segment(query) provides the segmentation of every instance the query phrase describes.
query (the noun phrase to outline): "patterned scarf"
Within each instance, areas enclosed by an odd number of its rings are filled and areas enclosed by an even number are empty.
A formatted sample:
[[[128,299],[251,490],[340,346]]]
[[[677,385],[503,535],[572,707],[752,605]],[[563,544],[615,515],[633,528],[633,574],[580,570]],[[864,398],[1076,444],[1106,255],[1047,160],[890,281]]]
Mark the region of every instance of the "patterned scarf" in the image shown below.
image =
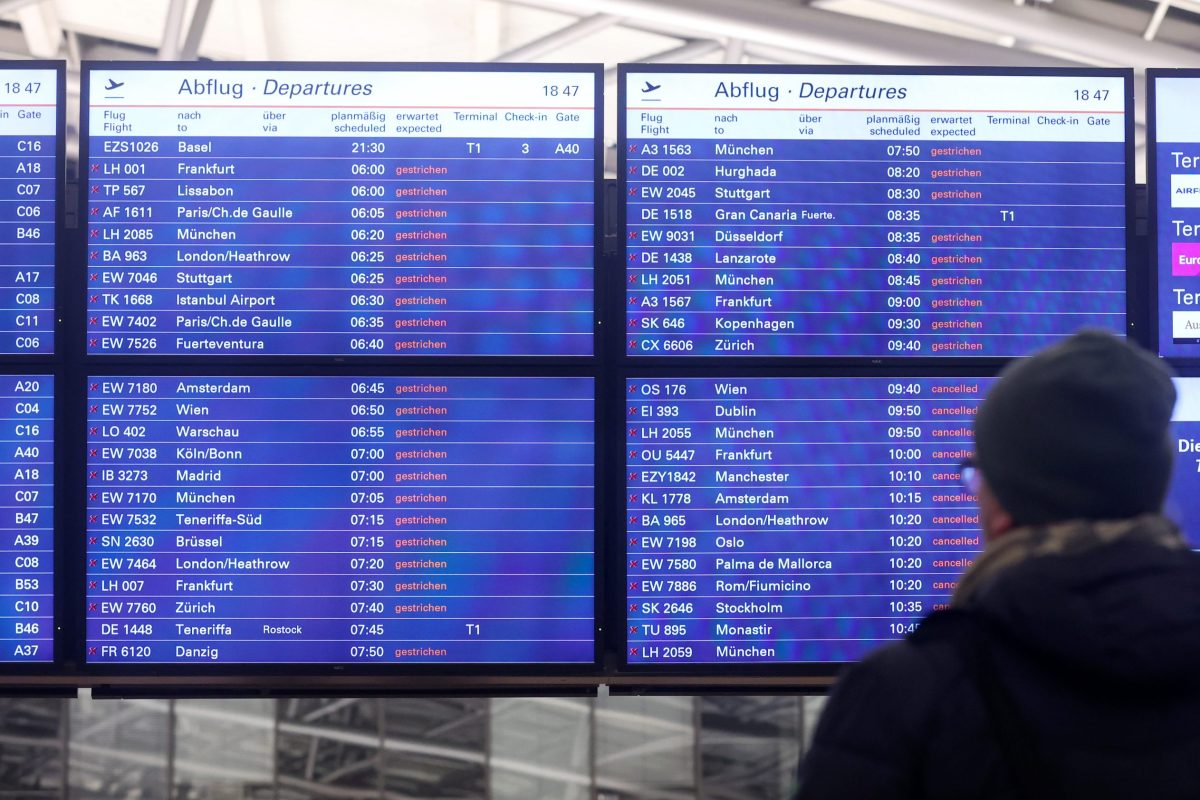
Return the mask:
[[[952,605],[958,608],[966,605],[1001,572],[1027,559],[1045,556],[1078,554],[1121,540],[1149,542],[1173,549],[1185,549],[1189,546],[1176,525],[1165,517],[1155,514],[1146,514],[1129,519],[1097,521],[1075,520],[1044,526],[1017,528],[1006,533],[987,545],[980,556],[964,574],[953,596]]]

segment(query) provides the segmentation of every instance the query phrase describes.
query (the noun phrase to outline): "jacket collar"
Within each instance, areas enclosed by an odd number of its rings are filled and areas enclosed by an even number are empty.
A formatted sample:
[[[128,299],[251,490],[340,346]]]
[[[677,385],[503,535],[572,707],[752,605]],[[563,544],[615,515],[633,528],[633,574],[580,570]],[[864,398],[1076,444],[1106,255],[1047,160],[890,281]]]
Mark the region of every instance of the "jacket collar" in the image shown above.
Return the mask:
[[[1027,560],[1046,556],[1079,554],[1122,540],[1134,540],[1154,543],[1172,549],[1185,549],[1189,546],[1176,525],[1165,517],[1155,514],[1146,514],[1134,518],[1114,520],[1074,520],[1043,526],[1032,526],[1013,529],[987,545],[980,556],[961,578],[952,600],[952,606],[961,607],[969,604],[1004,571]]]

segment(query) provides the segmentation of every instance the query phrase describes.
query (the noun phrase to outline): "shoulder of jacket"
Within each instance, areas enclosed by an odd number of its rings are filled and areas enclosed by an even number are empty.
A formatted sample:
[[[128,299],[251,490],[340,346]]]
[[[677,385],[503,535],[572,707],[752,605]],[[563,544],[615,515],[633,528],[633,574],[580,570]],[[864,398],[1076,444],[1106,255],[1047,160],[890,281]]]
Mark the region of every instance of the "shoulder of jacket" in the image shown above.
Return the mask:
[[[911,711],[918,711],[925,707],[931,708],[939,704],[946,694],[953,691],[965,672],[964,665],[957,639],[959,622],[937,620],[935,629],[917,633],[902,641],[882,647],[848,669],[842,680],[852,686],[856,685],[876,696],[881,703],[893,697]]]

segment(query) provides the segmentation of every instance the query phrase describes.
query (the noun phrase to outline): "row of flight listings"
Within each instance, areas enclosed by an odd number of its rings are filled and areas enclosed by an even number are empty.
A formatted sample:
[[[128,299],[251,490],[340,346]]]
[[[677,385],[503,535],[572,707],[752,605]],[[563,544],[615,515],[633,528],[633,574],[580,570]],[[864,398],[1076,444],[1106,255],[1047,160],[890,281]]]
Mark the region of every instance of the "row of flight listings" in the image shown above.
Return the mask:
[[[971,419],[991,380],[979,377],[912,377],[912,369],[864,368],[860,377],[734,377],[714,366],[720,356],[935,359],[1020,356],[1088,324],[1125,333],[1132,152],[1131,74],[1124,71],[899,70],[623,67],[619,87],[619,167],[623,253],[624,447],[598,446],[597,395],[598,373],[536,378],[505,364],[488,377],[423,375],[410,358],[402,376],[336,375],[125,374],[80,360],[87,357],[259,356],[256,365],[289,356],[594,356],[601,144],[599,67],[95,64],[84,67],[78,250],[65,273],[86,284],[86,347],[68,341],[63,367],[3,376],[5,470],[0,655],[12,671],[85,670],[122,676],[225,665],[345,667],[595,670],[600,661],[636,672],[755,674],[764,665],[833,667],[901,635],[948,598],[980,547],[974,500],[959,484],[957,466],[971,451]],[[5,353],[52,355],[63,121],[61,65],[30,63],[1,71],[0,152],[13,171],[3,175]],[[1196,352],[1200,265],[1200,73],[1151,73],[1150,183],[1156,238],[1156,347],[1181,360]],[[1172,514],[1199,522],[1200,379],[1180,378]],[[713,356],[683,378],[653,372],[671,356]],[[53,463],[56,408],[61,452],[86,452],[78,470]]]
[[[65,400],[56,374],[0,375],[0,653],[6,666],[91,667],[102,674],[160,670],[163,665],[459,665],[465,667],[596,668],[598,655],[621,649],[620,667],[718,669],[726,678],[745,677],[728,665],[816,665],[827,670],[909,632],[924,614],[944,606],[981,547],[976,499],[959,483],[959,464],[972,453],[971,420],[994,378],[878,375],[847,377],[627,377],[622,433],[597,421],[595,379],[589,376],[87,375],[86,409]],[[1171,433],[1178,456],[1167,510],[1200,543],[1200,378],[1183,377]]]
[[[576,65],[343,66],[268,64],[85,64],[79,144],[82,176],[77,228],[62,236],[63,66],[30,61],[0,71],[0,229],[3,243],[0,354],[55,354],[56,264],[64,266],[58,294],[82,300],[85,324],[58,351],[121,356],[310,356],[593,357],[599,317],[610,322],[615,349],[631,357],[918,358],[1021,356],[1087,324],[1135,334],[1166,357],[1200,357],[1200,124],[1200,72],[1149,72],[1149,185],[1153,231],[1152,325],[1127,303],[1132,214],[1133,166],[1131,70],[1024,71],[845,68],[623,67],[619,84],[618,160],[623,276],[604,280],[624,288],[598,309],[602,150],[601,68]]]

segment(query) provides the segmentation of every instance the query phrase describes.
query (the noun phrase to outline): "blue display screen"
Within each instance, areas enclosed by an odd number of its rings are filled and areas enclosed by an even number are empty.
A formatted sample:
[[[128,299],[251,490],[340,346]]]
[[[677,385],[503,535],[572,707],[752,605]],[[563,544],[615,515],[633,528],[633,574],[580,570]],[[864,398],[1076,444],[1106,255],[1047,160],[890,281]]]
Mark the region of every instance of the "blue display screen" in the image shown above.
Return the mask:
[[[1126,331],[1126,82],[1120,74],[1080,75],[803,73],[798,71],[647,71],[625,72],[622,146],[627,258],[626,353],[635,356],[664,356],[999,357],[1025,355],[1086,325]]]
[[[1200,127],[1200,115],[1196,112],[1200,101],[1200,77],[1182,78],[1157,77],[1154,84],[1155,98],[1155,170],[1153,185],[1157,215],[1158,334],[1160,355],[1168,356],[1200,356]]]
[[[0,68],[0,244],[0,353],[54,353],[57,188],[58,184],[58,73],[52,69],[28,69],[16,64]]]
[[[0,524],[0,620],[0,662],[51,662],[54,658],[54,558],[54,383],[51,375],[0,375],[0,428],[3,432],[0,459],[4,477],[0,484],[0,509],[4,522]]]
[[[214,70],[190,66],[161,70],[92,68],[85,76],[89,93],[86,114],[88,353],[149,355],[586,356],[593,353],[597,159],[595,73],[588,70],[388,71],[252,69]]]
[[[1166,513],[1180,523],[1190,541],[1200,548],[1200,378],[1175,378],[1178,399],[1173,417],[1173,434],[1176,456],[1172,486],[1166,502]]]
[[[591,663],[594,659],[594,387],[592,378],[168,377],[91,377],[88,383],[87,661],[100,664],[195,663]]]
[[[922,617],[948,603],[962,573],[977,557],[982,539],[975,499],[960,484],[958,464],[973,453],[972,420],[991,378],[875,378],[631,379],[627,385],[627,661],[631,664],[738,664],[854,661],[876,647],[910,632]],[[1174,432],[1178,454],[1167,513],[1181,522],[1191,541],[1200,546],[1200,378],[1180,379]]]

